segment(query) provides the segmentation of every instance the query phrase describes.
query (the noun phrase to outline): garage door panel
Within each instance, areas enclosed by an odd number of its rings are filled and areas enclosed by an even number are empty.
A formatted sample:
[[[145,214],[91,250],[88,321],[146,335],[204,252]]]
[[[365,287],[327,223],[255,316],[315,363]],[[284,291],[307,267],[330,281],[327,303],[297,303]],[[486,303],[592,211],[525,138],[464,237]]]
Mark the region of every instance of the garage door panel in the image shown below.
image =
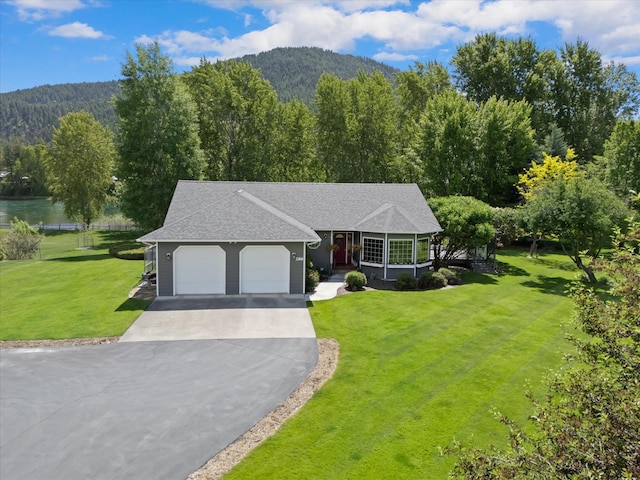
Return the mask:
[[[174,276],[175,294],[226,294],[226,263],[224,250],[218,246],[181,246],[174,252]]]
[[[290,252],[283,246],[247,246],[240,252],[240,293],[289,293],[290,273]]]

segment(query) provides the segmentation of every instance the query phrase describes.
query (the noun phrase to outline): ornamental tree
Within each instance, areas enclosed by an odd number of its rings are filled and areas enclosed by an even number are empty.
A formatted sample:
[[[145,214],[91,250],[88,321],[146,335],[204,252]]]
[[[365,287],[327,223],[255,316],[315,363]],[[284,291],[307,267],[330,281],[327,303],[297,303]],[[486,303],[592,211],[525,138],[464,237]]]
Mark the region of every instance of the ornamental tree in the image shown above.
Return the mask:
[[[620,225],[628,212],[623,202],[599,180],[578,176],[570,179],[561,177],[545,182],[536,190],[536,194],[525,204],[523,214],[530,231],[539,232],[557,237],[564,251],[592,283],[597,281],[591,266],[583,260],[584,255],[593,258],[598,257],[602,248],[607,244],[614,228]]]
[[[435,216],[444,230],[433,237],[434,250],[434,266],[436,270],[450,262],[457,252],[464,251],[490,243],[495,238],[495,229],[492,224],[494,212],[489,205],[472,197],[456,196],[438,197],[430,199],[429,203]]]

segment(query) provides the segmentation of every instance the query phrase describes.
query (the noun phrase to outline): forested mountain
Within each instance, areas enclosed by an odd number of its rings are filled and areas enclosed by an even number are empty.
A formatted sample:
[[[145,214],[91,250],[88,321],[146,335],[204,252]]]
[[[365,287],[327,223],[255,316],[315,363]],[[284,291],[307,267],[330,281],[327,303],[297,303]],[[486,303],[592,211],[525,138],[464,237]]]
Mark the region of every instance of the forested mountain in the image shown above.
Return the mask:
[[[111,100],[113,96],[119,92],[118,82],[114,81],[103,82],[49,85],[0,94],[0,139],[6,140],[12,137],[21,137],[31,144],[41,140],[49,141],[54,127],[58,125],[58,119],[68,113],[83,110],[89,112],[103,125],[113,128],[116,123],[116,116]]]
[[[0,140],[6,140],[12,137],[21,137],[31,144],[41,140],[50,141],[53,129],[57,124],[59,118],[70,112],[84,110],[89,112],[103,125],[113,128],[117,122],[112,100],[113,96],[119,92],[118,81],[105,82],[49,85],[0,94]],[[261,70],[263,75],[273,86],[282,102],[297,99],[311,105],[318,79],[323,72],[331,73],[342,79],[354,78],[360,70],[369,73],[380,70],[389,80],[397,70],[368,58],[340,54],[317,48],[298,47],[300,48],[278,48],[268,52],[243,57],[238,60],[249,62],[252,66]]]
[[[349,55],[343,55],[318,48],[298,47],[296,48],[277,48],[273,50],[255,55],[243,56],[241,60],[249,62],[253,67],[261,70],[263,77],[270,82],[278,94],[279,100],[286,102],[295,99],[300,100],[309,105],[313,102],[316,85],[322,73],[330,73],[344,80],[352,79],[361,71],[368,73],[378,71],[391,81],[398,70],[369,58]]]

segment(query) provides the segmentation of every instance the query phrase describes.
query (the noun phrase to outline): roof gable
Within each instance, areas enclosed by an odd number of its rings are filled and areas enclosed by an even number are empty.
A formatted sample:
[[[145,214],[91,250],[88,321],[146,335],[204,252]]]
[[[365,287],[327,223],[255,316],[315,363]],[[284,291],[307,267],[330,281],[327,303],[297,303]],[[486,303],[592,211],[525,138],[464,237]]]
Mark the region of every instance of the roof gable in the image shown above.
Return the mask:
[[[215,201],[170,223],[165,222],[163,227],[140,238],[141,241],[307,241],[307,242],[320,240],[317,234],[310,228],[295,219],[271,206],[243,190],[238,190],[223,198]]]
[[[162,228],[142,237],[141,241],[285,241],[318,241],[315,231],[326,230],[363,231],[385,233],[431,233],[442,231],[440,226],[416,184],[331,183],[235,182],[179,181]]]

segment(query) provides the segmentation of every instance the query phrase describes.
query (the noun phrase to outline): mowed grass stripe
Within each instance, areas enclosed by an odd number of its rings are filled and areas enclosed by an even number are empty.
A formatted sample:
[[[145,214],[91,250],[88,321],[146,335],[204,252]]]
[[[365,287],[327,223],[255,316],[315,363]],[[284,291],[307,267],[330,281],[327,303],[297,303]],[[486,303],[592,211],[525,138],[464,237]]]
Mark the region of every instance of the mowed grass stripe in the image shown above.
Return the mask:
[[[527,331],[534,328],[530,323],[516,332],[511,332],[507,339],[502,336],[495,336],[492,346],[496,349],[491,355],[486,355],[481,363],[474,364],[471,356],[464,358],[456,353],[448,358],[438,358],[444,372],[434,372],[433,365],[427,365],[424,372],[413,372],[411,381],[407,382],[408,376],[393,387],[400,396],[398,400],[417,405],[423,405],[422,410],[409,412],[403,419],[401,414],[387,419],[387,427],[383,434],[386,440],[376,445],[376,449],[385,452],[393,449],[397,442],[403,442],[407,452],[416,450],[424,452],[420,455],[411,457],[404,454],[394,460],[413,467],[407,474],[410,479],[414,474],[423,473],[418,460],[426,457],[422,438],[428,437],[432,444],[429,456],[438,455],[437,442],[444,446],[450,442],[449,433],[450,428],[443,428],[443,419],[447,419],[445,426],[456,427],[470,424],[469,419],[481,416],[492,422],[489,411],[493,406],[482,400],[486,391],[500,391],[504,385],[509,383],[514,374],[520,370],[512,360],[521,336],[527,336]],[[428,378],[428,369],[435,378],[443,378],[449,373],[449,381],[440,381],[435,389],[426,384],[423,389],[418,383],[420,378]],[[540,349],[533,341],[525,350],[529,358],[539,357]],[[377,459],[371,459],[369,463],[375,464],[381,461],[388,467],[384,453]],[[468,343],[460,347],[461,352],[471,352]],[[522,389],[524,382],[519,382],[517,396],[522,397]],[[411,395],[412,389],[403,388],[412,384],[417,395]],[[478,339],[478,343],[488,342],[484,335]],[[413,458],[413,462],[407,462],[407,458]],[[430,416],[440,417],[433,421]],[[411,442],[410,438],[419,440]],[[430,469],[431,475],[436,473]],[[389,395],[389,391],[382,394]]]
[[[66,233],[47,235],[41,243],[41,254],[36,260],[20,261],[4,261],[0,263],[0,340],[24,340],[116,336],[121,335],[149,303],[128,298],[128,292],[139,280],[143,265],[142,261],[130,261],[113,258],[108,253],[108,246],[126,241],[131,243],[136,237],[136,232],[92,232],[95,249],[80,250],[76,247],[82,243],[82,233]]]
[[[367,292],[348,295],[314,305],[311,310],[318,336],[337,338],[341,345],[340,363],[334,376],[297,416],[288,421],[276,436],[269,440],[227,477],[233,479],[264,478],[280,479],[445,478],[455,459],[440,455],[440,448],[450,444],[454,438],[473,441],[476,446],[506,443],[506,429],[489,413],[494,407],[523,421],[531,412],[531,405],[524,395],[524,384],[528,379],[535,391],[549,368],[558,368],[562,362],[562,352],[568,349],[561,322],[571,319],[572,303],[562,293],[563,284],[576,275],[562,256],[550,255],[541,262],[525,258],[525,253],[509,252],[503,258],[510,273],[499,277],[468,275],[469,285],[433,292]]]

